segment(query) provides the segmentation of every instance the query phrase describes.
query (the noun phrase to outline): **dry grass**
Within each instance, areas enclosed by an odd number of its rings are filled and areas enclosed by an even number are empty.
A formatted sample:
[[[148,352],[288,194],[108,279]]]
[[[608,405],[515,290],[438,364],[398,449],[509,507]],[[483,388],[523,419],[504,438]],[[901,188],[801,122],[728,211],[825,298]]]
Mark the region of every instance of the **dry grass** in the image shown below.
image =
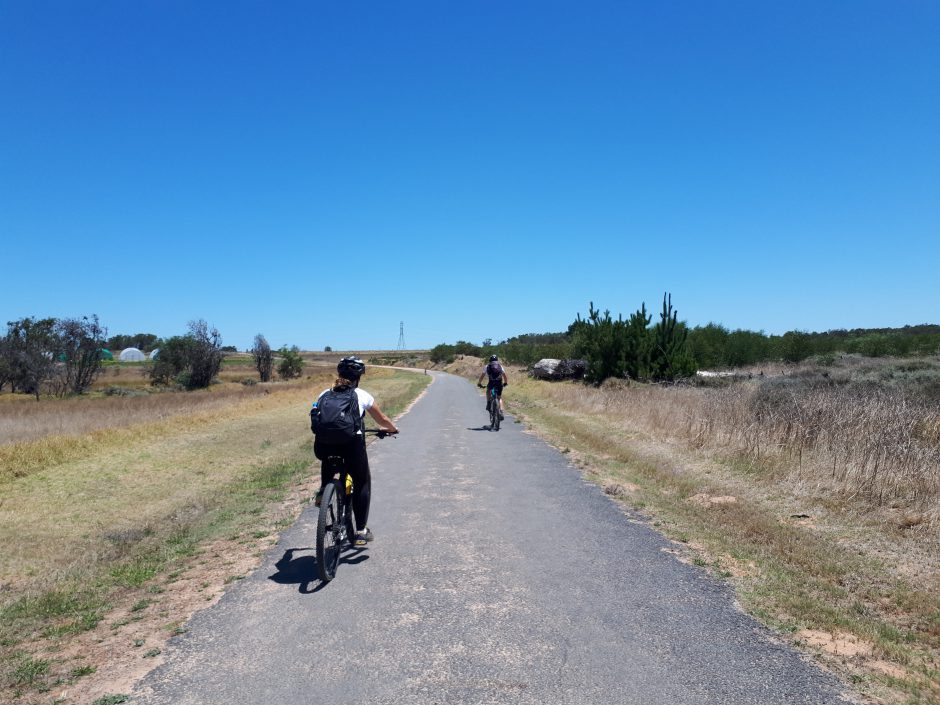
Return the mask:
[[[916,524],[940,524],[940,407],[933,401],[900,387],[851,384],[805,371],[798,375],[742,381],[718,388],[668,387],[615,383],[596,389],[579,385],[556,385],[550,393],[556,403],[618,420],[621,427],[637,430],[749,463],[762,472],[784,473],[792,479],[848,501],[863,501],[877,508],[903,508],[921,516]]]
[[[270,385],[222,385],[222,388],[196,391],[184,394],[172,392],[151,392],[135,388],[132,393],[92,397],[77,397],[62,399],[46,398],[40,402],[0,405],[0,443],[5,445],[54,436],[86,434],[100,429],[119,428],[166,418],[180,414],[222,408],[245,399],[258,397],[271,392]]]
[[[597,389],[578,384],[549,384],[516,378],[507,390],[508,407],[563,450],[611,495],[648,513],[651,523],[692,550],[689,559],[733,581],[743,604],[753,614],[816,651],[844,677],[881,702],[931,703],[940,698],[940,540],[937,530],[935,411],[907,390],[881,383],[866,406],[862,386],[849,384],[783,383],[788,395],[776,396],[782,383],[753,380],[715,389],[612,383]],[[818,648],[802,636],[814,631],[832,635],[832,643],[854,642],[865,647],[852,657]]]
[[[315,382],[315,378],[287,385],[245,387],[241,385],[189,393],[162,393],[149,395],[47,400],[32,404],[8,404],[0,407],[0,423],[6,443],[0,446],[0,483],[30,474],[54,465],[92,455],[106,448],[126,443],[143,436],[155,437],[194,425],[203,425],[221,417],[237,415],[248,406],[269,406],[277,404],[282,393],[307,389]],[[328,376],[324,372],[321,376],[324,384]]]

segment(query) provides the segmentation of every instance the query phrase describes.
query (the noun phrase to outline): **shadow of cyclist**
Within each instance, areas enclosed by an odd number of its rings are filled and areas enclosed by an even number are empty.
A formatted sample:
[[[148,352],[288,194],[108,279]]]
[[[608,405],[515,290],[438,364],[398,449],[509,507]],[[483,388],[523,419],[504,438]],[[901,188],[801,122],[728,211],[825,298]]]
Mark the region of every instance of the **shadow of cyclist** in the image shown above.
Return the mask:
[[[278,572],[268,577],[268,579],[279,584],[298,584],[298,589],[301,594],[309,594],[317,592],[330,583],[323,583],[319,580],[315,555],[311,554],[294,557],[294,552],[307,551],[313,551],[313,548],[288,548],[275,564]],[[364,553],[362,548],[345,551],[338,562],[342,564],[355,565],[361,563],[369,558],[368,554]]]

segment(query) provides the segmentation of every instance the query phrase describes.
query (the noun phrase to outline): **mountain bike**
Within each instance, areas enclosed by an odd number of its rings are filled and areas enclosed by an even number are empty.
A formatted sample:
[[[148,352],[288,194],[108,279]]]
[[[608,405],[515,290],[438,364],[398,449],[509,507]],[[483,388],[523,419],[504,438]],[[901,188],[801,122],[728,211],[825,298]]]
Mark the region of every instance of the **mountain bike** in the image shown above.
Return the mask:
[[[340,456],[328,456],[325,461],[329,473],[335,478],[323,488],[320,504],[316,536],[316,562],[319,576],[323,582],[328,582],[334,578],[343,547],[354,545],[356,538],[356,530],[352,505],[352,497],[353,485],[352,478],[346,469],[344,459]],[[385,431],[367,429],[363,433],[377,435],[380,439],[392,434]]]
[[[499,431],[500,423],[500,402],[495,388],[489,388],[489,395],[490,427],[490,431]]]

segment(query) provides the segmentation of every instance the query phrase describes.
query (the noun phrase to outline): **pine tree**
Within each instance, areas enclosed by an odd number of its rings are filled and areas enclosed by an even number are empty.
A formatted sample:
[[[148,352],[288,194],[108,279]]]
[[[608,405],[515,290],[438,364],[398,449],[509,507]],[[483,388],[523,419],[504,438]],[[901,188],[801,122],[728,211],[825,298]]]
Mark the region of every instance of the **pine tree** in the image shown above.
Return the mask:
[[[652,317],[647,313],[644,302],[639,310],[632,314],[624,330],[624,341],[623,350],[625,375],[637,380],[649,378],[650,374],[651,357],[653,340],[649,326]]]
[[[695,364],[687,346],[688,328],[677,320],[678,312],[672,309],[671,294],[665,293],[660,320],[653,329],[654,343],[651,362],[652,376],[653,380],[671,381],[679,377],[687,376],[695,372]]]

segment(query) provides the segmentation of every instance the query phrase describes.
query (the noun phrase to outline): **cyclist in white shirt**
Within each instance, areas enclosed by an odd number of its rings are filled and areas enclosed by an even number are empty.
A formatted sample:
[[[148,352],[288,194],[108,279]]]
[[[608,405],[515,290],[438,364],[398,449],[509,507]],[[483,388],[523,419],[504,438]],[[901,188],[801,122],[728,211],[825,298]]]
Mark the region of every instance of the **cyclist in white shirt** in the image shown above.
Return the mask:
[[[330,456],[339,456],[343,458],[353,482],[352,505],[358,531],[354,545],[361,546],[373,540],[374,535],[367,525],[371,496],[371,477],[365,443],[365,436],[360,430],[354,441],[340,445],[327,444],[315,439],[314,448],[314,455],[322,461],[321,470],[321,486],[316,495],[315,503],[319,505],[324,487],[333,479],[325,461]],[[341,360],[337,367],[338,376],[331,390],[338,391],[348,390],[351,386],[355,391],[363,419],[367,411],[377,423],[380,429],[389,433],[398,433],[398,429],[390,418],[381,411],[373,396],[359,387],[359,381],[366,369],[364,362],[357,357],[346,357]],[[326,389],[318,397],[318,402],[330,389]]]

